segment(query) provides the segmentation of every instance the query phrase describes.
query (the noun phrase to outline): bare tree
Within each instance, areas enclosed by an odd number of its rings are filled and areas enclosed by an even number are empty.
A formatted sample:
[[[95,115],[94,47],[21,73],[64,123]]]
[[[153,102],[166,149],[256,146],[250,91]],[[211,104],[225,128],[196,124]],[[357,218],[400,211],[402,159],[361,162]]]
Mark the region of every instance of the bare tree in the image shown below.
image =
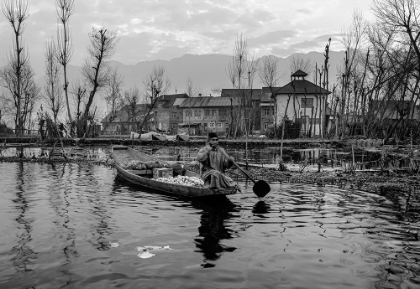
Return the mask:
[[[110,122],[114,118],[116,110],[117,110],[122,107],[120,106],[122,105],[121,101],[122,97],[121,92],[121,87],[123,83],[124,79],[122,75],[120,75],[117,68],[116,67],[110,69],[110,76],[108,82],[107,90],[105,98],[106,104],[107,102],[108,112],[109,110],[111,114],[110,117]]]
[[[14,46],[9,55],[9,62],[8,66],[2,74],[10,81],[16,82],[13,85],[9,84],[7,85],[13,97],[16,109],[15,126],[16,130],[16,134],[20,134],[24,128],[24,123],[22,113],[22,99],[24,96],[22,88],[22,79],[24,72],[23,70],[26,69],[26,76],[29,71],[28,63],[29,57],[23,48],[22,39],[22,35],[24,31],[24,23],[28,16],[28,0],[4,0],[3,5],[3,13],[9,23],[12,27],[14,35]]]
[[[278,66],[278,59],[273,56],[263,57],[260,67],[259,72],[259,76],[260,80],[264,86],[268,87],[272,96],[274,95],[279,88],[277,86],[282,75],[280,73]],[[278,104],[274,103],[274,118],[273,120],[275,128],[276,128],[278,124],[277,113],[277,105]],[[286,111],[285,114],[286,116]]]
[[[87,90],[82,84],[78,83],[79,84],[74,84],[73,83],[72,88],[70,93],[73,94],[73,102],[75,114],[75,126],[72,125],[72,126],[71,130],[76,129],[76,135],[82,135],[84,123],[81,121],[83,111],[87,101]]]
[[[277,86],[281,76],[278,67],[278,59],[272,56],[267,57],[263,58],[263,62],[259,72],[260,79],[263,84],[264,85],[269,88],[271,95],[274,96],[276,92],[279,88]],[[281,120],[282,128],[281,135],[280,156],[280,160],[279,167],[283,169],[283,143],[285,131],[285,127],[287,116],[287,111],[291,96],[289,95],[285,109],[284,113]],[[278,113],[277,102],[278,101],[274,100],[274,120],[273,118],[275,135],[277,137],[278,128],[277,130],[278,123],[278,119],[277,117]]]
[[[70,62],[72,56],[73,50],[71,38],[70,34],[69,21],[70,16],[74,13],[74,0],[56,0],[56,11],[58,19],[62,27],[57,29],[57,42],[56,57],[58,61],[63,67],[63,77],[64,83],[63,87],[64,91],[67,110],[67,115],[69,123],[72,123],[72,117],[70,108],[68,87],[69,83],[67,73],[67,66]]]
[[[145,88],[144,95],[146,103],[150,100],[150,105],[149,109],[146,113],[144,118],[138,130],[141,134],[144,125],[149,119],[149,117],[153,109],[155,108],[160,95],[164,95],[169,89],[171,85],[171,81],[165,75],[165,68],[162,66],[155,66],[147,77],[143,80],[144,88]]]
[[[252,100],[252,90],[254,79],[258,71],[258,62],[248,56],[249,53],[247,41],[242,34],[239,34],[235,41],[234,53],[226,69],[226,73],[232,84],[232,88],[236,91],[233,95],[229,96],[231,99],[231,103],[239,103],[239,107],[231,105],[230,122],[229,132],[228,130],[226,135],[233,137],[249,132],[256,120],[256,114],[252,107],[251,98]]]
[[[198,96],[199,92],[199,90],[196,86],[192,79],[189,76],[186,83],[186,90],[185,92],[189,97],[193,97]]]
[[[46,101],[47,106],[51,111],[53,115],[53,119],[56,124],[57,122],[57,118],[60,112],[64,107],[62,92],[59,86],[60,84],[60,70],[58,61],[56,57],[56,47],[53,41],[47,41],[44,52],[46,60],[45,65],[45,74],[46,76],[44,90],[44,97]]]
[[[309,75],[312,69],[313,65],[313,64],[309,58],[305,59],[300,55],[295,55],[297,54],[293,55],[290,61],[290,69],[292,73],[296,72],[297,70],[301,70],[305,72]]]
[[[417,60],[417,68],[420,72],[420,45],[419,41],[420,35],[420,6],[418,0],[373,0],[373,11],[376,16],[378,21],[385,26],[395,31],[399,36],[397,40],[412,47],[415,53]]]
[[[364,22],[363,17],[358,11],[353,14],[353,20],[352,25],[348,30],[344,32],[342,41],[346,49],[345,53],[344,66],[341,72],[341,98],[340,102],[341,110],[341,115],[340,119],[341,125],[341,136],[344,136],[345,131],[348,120],[351,104],[354,107],[355,102],[351,103],[352,94],[353,90],[350,88],[352,81],[354,84],[354,76],[358,75],[357,70],[360,58],[360,54],[362,43],[366,30],[366,26]],[[355,111],[353,109],[353,119],[358,118],[355,115]],[[353,98],[353,101],[358,101],[358,98]]]
[[[155,66],[147,77],[143,81],[145,88],[145,95],[146,99],[151,101],[152,105],[156,99],[159,95],[163,95],[167,93],[171,85],[171,81],[165,76],[165,68],[162,66]]]
[[[90,45],[88,48],[88,56],[82,69],[82,74],[84,78],[88,92],[88,97],[83,116],[79,121],[85,122],[83,126],[84,128],[89,117],[91,107],[97,92],[106,87],[109,82],[110,75],[107,61],[111,58],[115,51],[117,46],[118,40],[116,32],[110,32],[107,30],[102,28],[98,30],[93,28],[89,36],[90,40]]]
[[[131,88],[131,89],[124,91],[122,102],[124,107],[127,107],[127,118],[128,116],[127,122],[131,122],[131,131],[137,131],[136,123],[139,121],[138,117],[141,110],[138,106],[137,104],[141,101],[141,94],[139,89],[137,88]]]

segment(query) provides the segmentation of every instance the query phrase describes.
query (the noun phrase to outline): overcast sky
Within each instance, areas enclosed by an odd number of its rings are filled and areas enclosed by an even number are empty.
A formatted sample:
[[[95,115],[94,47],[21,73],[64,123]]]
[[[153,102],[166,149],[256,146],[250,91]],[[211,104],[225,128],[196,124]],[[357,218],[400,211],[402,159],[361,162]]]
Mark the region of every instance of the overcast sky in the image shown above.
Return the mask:
[[[296,52],[323,51],[329,37],[333,39],[331,50],[339,50],[343,48],[339,41],[339,34],[351,24],[352,16],[355,10],[361,11],[365,17],[370,18],[371,1],[366,0],[206,0],[86,0],[75,0],[75,11],[70,20],[70,27],[74,45],[74,52],[71,64],[81,65],[85,57],[89,31],[94,27],[103,27],[110,30],[117,30],[120,38],[114,59],[125,64],[135,64],[140,61],[161,59],[166,60],[182,56],[187,53],[196,54],[232,54],[234,43],[239,32],[247,38],[250,51],[257,57],[271,54],[281,57],[286,57]],[[56,36],[57,24],[55,6],[55,0],[29,0],[29,16],[23,36],[25,45],[29,50],[32,66],[38,73],[43,70],[43,51],[46,40]],[[4,65],[13,40],[12,28],[6,21],[4,15],[0,14],[0,66]]]

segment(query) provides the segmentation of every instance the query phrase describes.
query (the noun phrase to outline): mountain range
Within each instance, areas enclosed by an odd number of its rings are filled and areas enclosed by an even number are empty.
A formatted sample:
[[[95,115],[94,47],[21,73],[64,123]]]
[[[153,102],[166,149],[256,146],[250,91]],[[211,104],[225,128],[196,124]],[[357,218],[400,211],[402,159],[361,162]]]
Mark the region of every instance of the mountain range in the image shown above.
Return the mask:
[[[165,74],[172,83],[168,94],[181,93],[186,92],[188,78],[190,78],[196,87],[198,92],[204,96],[213,95],[221,95],[217,91],[223,88],[233,88],[226,71],[228,64],[233,58],[229,55],[213,54],[197,55],[187,54],[180,57],[169,60],[142,61],[132,65],[128,65],[115,61],[111,61],[111,66],[118,68],[119,74],[124,78],[123,89],[128,89],[136,87],[142,91],[143,87],[143,81],[151,72],[154,66],[163,66],[165,69]],[[305,54],[294,54],[285,58],[281,58],[274,56],[278,61],[278,69],[281,76],[278,86],[282,86],[286,84],[290,81],[291,69],[291,62],[293,57],[298,57],[304,60],[309,59],[313,65],[312,71],[305,71],[309,74],[307,79],[314,82],[315,63],[320,67],[324,64],[324,55],[320,52],[310,52]],[[330,51],[330,67],[329,80],[330,84],[335,83],[337,69],[341,66],[344,58],[344,51]],[[68,70],[69,79],[71,88],[72,83],[77,83],[80,78],[80,67],[69,65]],[[104,114],[106,111],[106,104],[100,97],[95,100],[99,110]],[[263,86],[258,77],[255,77],[253,88],[259,88]],[[43,84],[44,75],[38,79],[39,85]]]

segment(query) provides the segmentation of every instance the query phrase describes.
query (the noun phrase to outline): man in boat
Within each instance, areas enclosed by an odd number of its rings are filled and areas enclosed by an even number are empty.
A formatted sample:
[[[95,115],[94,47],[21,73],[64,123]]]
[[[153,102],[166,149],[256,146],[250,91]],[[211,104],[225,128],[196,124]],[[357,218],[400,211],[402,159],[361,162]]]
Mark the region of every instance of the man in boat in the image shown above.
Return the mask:
[[[219,147],[219,139],[217,134],[213,132],[209,132],[206,144],[203,148],[201,148],[197,155],[197,160],[200,164],[200,172],[201,176],[205,183],[207,185],[211,188],[230,188],[235,186],[233,180],[229,177],[225,175],[225,170],[233,165],[233,158],[227,157],[221,152],[224,148]]]

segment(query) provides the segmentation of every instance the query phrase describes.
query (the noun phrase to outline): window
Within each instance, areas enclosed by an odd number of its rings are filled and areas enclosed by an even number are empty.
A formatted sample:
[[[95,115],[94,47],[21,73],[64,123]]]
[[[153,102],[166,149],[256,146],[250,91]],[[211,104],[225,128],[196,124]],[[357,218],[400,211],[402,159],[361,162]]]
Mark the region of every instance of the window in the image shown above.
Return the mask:
[[[304,108],[312,108],[313,106],[313,98],[302,98],[301,101],[301,107]]]
[[[219,113],[219,119],[222,120],[226,119],[227,114],[226,110],[220,110]]]
[[[222,123],[217,123],[217,128],[222,128],[223,127]]]
[[[186,110],[186,117],[191,117],[192,115],[192,111],[190,110]]]
[[[172,114],[172,118],[178,118],[178,114],[176,112],[172,112],[171,116]]]
[[[215,118],[217,117],[217,110],[212,110],[212,117]]]
[[[265,116],[269,116],[270,113],[270,109],[264,109],[264,114]]]
[[[174,129],[175,129],[177,125],[175,124],[171,124],[171,128]]]
[[[210,110],[205,110],[205,117],[208,118],[210,117]]]
[[[201,118],[201,110],[195,110],[194,112],[195,118]]]
[[[208,127],[211,128],[215,128],[215,123],[213,122],[209,122]]]
[[[268,128],[268,123],[264,123],[264,130],[267,130]]]

